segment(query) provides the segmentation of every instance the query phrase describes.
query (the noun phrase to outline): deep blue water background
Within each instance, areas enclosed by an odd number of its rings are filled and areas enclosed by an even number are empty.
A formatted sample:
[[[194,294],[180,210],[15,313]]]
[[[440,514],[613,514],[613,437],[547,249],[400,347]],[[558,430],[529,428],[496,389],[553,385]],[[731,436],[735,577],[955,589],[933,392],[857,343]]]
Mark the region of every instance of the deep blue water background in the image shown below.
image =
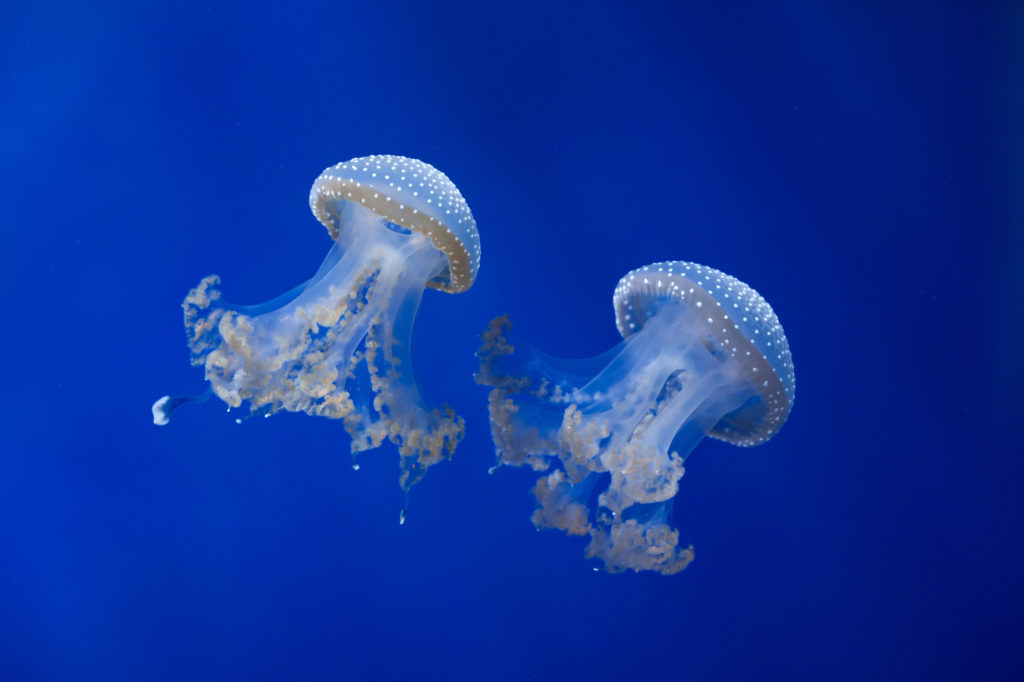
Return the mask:
[[[259,680],[1020,679],[1024,675],[1021,348],[1024,11],[1019,3],[659,3],[642,0],[618,4],[349,2],[284,4],[272,10],[245,3],[4,4],[0,14],[0,286],[4,390],[0,394],[0,676],[2,680]],[[631,268],[664,259],[691,260],[725,270],[756,287],[778,312],[792,345],[799,392],[790,422],[772,442],[750,451],[706,441],[688,461],[674,517],[697,560],[679,576],[598,574],[582,556],[583,542],[532,529],[529,473],[505,469],[493,477],[484,390],[472,382],[477,335],[491,317],[507,312],[540,347],[559,356],[591,356],[616,343],[611,288]],[[475,288],[457,297],[428,292],[415,334],[418,371],[428,393],[466,416],[468,434],[452,462],[437,466],[413,492],[408,523],[398,526],[397,455],[387,445],[352,471],[341,424],[294,414],[236,425],[217,402],[182,411],[167,429],[151,425],[149,405],[161,394],[201,391],[201,371],[189,367],[179,303],[204,274],[220,273],[228,299],[248,304],[267,300],[313,274],[330,242],[305,205],[310,184],[324,166],[374,152],[421,157],[446,172],[462,190],[479,222],[484,258]]]

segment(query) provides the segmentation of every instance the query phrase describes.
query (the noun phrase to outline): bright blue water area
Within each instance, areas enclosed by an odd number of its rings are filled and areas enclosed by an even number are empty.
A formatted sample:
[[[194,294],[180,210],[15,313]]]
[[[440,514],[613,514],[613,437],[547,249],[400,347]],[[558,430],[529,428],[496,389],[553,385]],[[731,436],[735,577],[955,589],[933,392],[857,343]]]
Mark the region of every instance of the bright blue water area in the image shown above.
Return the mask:
[[[637,3],[335,2],[264,7],[256,3],[28,3],[0,8],[0,284],[4,389],[0,400],[0,680],[706,680],[1021,679],[1024,541],[1021,326],[1024,151],[1024,11],[1018,3]],[[620,343],[611,296],[622,275],[652,262],[679,260],[715,267],[758,290],[785,326],[800,387],[788,422],[769,442],[747,449],[706,437],[687,458],[670,519],[695,558],[680,574],[608,573],[584,554],[586,539],[532,526],[534,472],[495,465],[485,387],[474,382],[481,334],[493,318],[507,313],[523,337],[553,358],[592,358]],[[180,303],[203,276],[218,273],[225,299],[241,306],[271,301],[314,277],[333,243],[307,205],[313,179],[332,164],[369,154],[398,154],[432,163],[457,185],[478,223],[482,256],[476,282],[465,292],[424,291],[412,335],[412,366],[425,403],[449,406],[465,420],[465,438],[406,495],[398,484],[398,452],[390,442],[350,459],[350,437],[339,421],[289,412],[237,423],[218,398],[180,408],[168,426],[154,427],[149,406],[162,395],[203,394],[203,371],[190,366]]]

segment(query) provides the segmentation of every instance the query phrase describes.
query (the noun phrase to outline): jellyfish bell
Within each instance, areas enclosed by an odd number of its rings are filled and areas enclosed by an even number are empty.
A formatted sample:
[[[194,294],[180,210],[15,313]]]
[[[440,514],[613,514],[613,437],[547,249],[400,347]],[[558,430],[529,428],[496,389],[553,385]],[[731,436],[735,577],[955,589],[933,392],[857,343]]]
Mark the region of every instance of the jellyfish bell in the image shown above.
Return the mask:
[[[322,172],[311,188],[309,202],[312,212],[327,229],[332,239],[338,240],[351,230],[351,223],[343,218],[344,209],[363,206],[384,221],[388,229],[405,234],[415,233],[425,236],[437,251],[444,256],[442,270],[426,282],[426,286],[451,293],[466,291],[474,283],[480,262],[480,243],[475,221],[465,200],[450,179],[434,167],[421,161],[400,156],[370,156],[335,165]]]
[[[692,548],[679,546],[678,533],[667,523],[673,497],[677,494],[687,456],[706,435],[740,446],[759,446],[778,432],[790,412],[795,395],[795,382],[788,342],[772,308],[751,287],[715,269],[687,262],[656,263],[630,272],[619,281],[612,300],[623,343],[597,358],[582,361],[553,359],[512,335],[508,318],[497,318],[483,336],[478,382],[492,386],[489,403],[492,432],[500,465],[527,465],[543,473],[533,491],[539,505],[532,518],[537,527],[556,528],[573,535],[590,535],[587,556],[603,559],[607,571],[654,570],[667,574],[681,571],[693,558]]]
[[[401,453],[401,484],[407,491],[431,465],[451,455],[464,432],[464,421],[449,409],[431,409],[421,396],[413,372],[411,348],[413,322],[425,287],[458,294],[473,285],[480,263],[480,247],[476,223],[463,197],[449,178],[428,163],[401,156],[380,155],[357,158],[328,168],[314,181],[308,202],[315,216],[327,229],[334,243],[314,277],[272,301],[256,306],[237,306],[222,300],[216,275],[204,278],[182,303],[193,364],[204,368],[211,392],[232,408],[248,403],[250,414],[267,416],[283,410],[341,419],[350,436],[353,455],[390,439]],[[154,423],[165,425],[176,408],[200,398],[163,397],[153,405]]]

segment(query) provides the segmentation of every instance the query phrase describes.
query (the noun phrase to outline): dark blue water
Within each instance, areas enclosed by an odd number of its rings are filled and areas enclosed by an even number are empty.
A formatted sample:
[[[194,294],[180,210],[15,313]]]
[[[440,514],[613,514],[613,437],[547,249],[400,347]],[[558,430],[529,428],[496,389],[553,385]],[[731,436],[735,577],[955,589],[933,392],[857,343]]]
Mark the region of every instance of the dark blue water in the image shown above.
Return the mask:
[[[934,3],[914,9],[882,3],[719,3],[691,8],[642,1],[604,5],[361,2],[258,4],[37,3],[0,9],[0,198],[3,383],[0,404],[0,680],[626,680],[1021,679],[1024,547],[1021,355],[1024,13],[1018,3]],[[755,287],[776,310],[791,343],[799,390],[790,421],[775,439],[752,450],[706,441],[690,456],[673,518],[697,559],[680,575],[604,574],[583,558],[583,541],[532,528],[529,472],[504,469],[493,475],[485,390],[472,382],[479,333],[493,316],[508,313],[541,349],[562,357],[595,355],[618,342],[610,299],[619,276],[648,262],[679,259],[718,267]],[[412,493],[404,526],[396,451],[388,444],[350,469],[348,436],[337,422],[290,414],[236,425],[217,400],[181,411],[167,428],[152,426],[149,405],[162,394],[203,391],[202,373],[189,366],[179,303],[203,275],[218,273],[232,302],[264,302],[312,276],[331,243],[306,206],[311,181],[329,164],[375,152],[419,157],[446,172],[466,197],[479,225],[484,258],[476,285],[464,294],[425,293],[414,340],[419,379],[428,395],[466,416],[468,433],[453,461],[434,467]]]

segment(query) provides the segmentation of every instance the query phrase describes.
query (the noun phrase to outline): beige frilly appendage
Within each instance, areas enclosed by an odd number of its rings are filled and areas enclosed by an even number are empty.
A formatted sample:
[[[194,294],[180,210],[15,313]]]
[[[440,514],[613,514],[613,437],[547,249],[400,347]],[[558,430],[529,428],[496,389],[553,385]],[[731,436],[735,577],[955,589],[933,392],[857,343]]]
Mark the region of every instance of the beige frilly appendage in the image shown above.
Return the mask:
[[[495,319],[482,336],[477,381],[493,387],[489,397],[490,423],[499,465],[528,466],[542,474],[533,490],[538,505],[531,519],[538,528],[553,528],[571,535],[591,537],[585,555],[602,560],[609,572],[653,570],[667,575],[681,571],[693,558],[693,547],[679,545],[679,534],[666,521],[672,500],[678,492],[686,455],[719,419],[751,395],[745,388],[737,388],[737,364],[729,358],[715,358],[699,336],[680,333],[693,318],[690,310],[670,310],[593,363],[555,360],[508,338],[511,322],[505,317]]]
[[[193,365],[202,366],[215,395],[233,408],[248,402],[252,414],[268,415],[284,410],[341,420],[350,435],[352,453],[377,447],[387,438],[397,445],[401,458],[401,485],[407,490],[434,464],[451,455],[464,433],[464,421],[449,409],[427,408],[415,385],[410,350],[413,323],[425,284],[447,265],[445,259],[422,234],[392,231],[372,213],[350,205],[348,219],[351,227],[332,249],[315,278],[282,300],[248,308],[223,303],[216,276],[205,277],[189,294],[182,305]]]

